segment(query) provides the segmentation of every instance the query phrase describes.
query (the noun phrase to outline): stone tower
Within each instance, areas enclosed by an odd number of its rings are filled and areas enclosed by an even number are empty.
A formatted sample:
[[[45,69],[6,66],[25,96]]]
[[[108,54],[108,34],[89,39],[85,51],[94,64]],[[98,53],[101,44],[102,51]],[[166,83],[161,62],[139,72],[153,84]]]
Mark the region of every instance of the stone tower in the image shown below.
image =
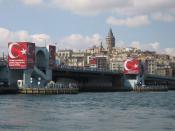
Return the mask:
[[[108,53],[112,53],[112,48],[115,47],[115,38],[113,34],[111,27],[109,31],[109,32],[106,38],[106,41],[107,45]]]

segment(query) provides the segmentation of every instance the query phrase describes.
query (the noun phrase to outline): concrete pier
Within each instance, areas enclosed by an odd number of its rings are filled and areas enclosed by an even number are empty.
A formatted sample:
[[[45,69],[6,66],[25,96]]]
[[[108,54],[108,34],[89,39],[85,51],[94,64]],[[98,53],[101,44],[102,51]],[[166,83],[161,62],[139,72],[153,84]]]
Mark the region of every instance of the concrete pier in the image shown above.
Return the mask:
[[[168,87],[167,86],[159,85],[161,86],[157,86],[151,85],[153,86],[147,86],[141,87],[143,86],[138,86],[133,89],[133,91],[140,92],[155,92],[168,91]]]
[[[44,94],[48,95],[57,94],[78,94],[79,93],[79,89],[77,88],[20,88],[18,91],[18,93],[23,94]]]

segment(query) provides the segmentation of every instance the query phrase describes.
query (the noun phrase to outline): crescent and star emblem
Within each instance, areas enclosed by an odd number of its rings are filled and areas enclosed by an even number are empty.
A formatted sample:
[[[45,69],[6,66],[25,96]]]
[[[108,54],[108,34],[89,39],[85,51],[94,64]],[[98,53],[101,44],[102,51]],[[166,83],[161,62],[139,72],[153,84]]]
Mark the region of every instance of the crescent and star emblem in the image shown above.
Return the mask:
[[[126,71],[129,71],[131,69],[128,69],[127,64],[129,61],[133,61],[130,59],[126,60],[124,63],[124,67]]]
[[[15,45],[20,45],[17,43],[13,43],[9,45],[9,54],[10,58],[12,58],[13,59],[18,57],[19,56],[14,56],[12,53],[12,47]]]
[[[16,46],[14,45],[19,46],[19,44],[17,43],[13,43],[9,45],[9,49],[8,54],[9,52],[9,57],[12,59],[18,58],[19,56],[19,54],[16,56],[13,55],[12,50],[13,46]],[[26,48],[25,50],[24,48],[20,51],[22,55],[26,55]]]
[[[132,70],[128,68],[127,65],[128,62],[133,61],[133,59],[129,59],[124,62],[124,67],[126,71]],[[136,64],[135,63],[134,68],[138,68],[138,64]]]

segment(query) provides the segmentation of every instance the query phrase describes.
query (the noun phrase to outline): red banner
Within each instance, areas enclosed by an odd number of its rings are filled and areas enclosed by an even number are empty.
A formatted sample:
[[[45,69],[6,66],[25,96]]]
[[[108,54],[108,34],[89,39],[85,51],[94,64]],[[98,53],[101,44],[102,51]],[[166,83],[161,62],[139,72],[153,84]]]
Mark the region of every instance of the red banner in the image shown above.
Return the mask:
[[[56,53],[56,46],[50,45],[49,46],[49,65],[51,68],[54,67],[56,59],[55,57]]]
[[[35,45],[34,43],[22,42],[11,42],[13,43],[9,43],[8,46],[9,50],[8,51],[8,64],[10,69],[24,69],[33,67],[35,62]]]
[[[27,57],[27,68],[33,68],[35,64],[35,43],[28,43],[27,46],[28,44]]]
[[[140,72],[140,60],[136,59],[127,59],[124,63],[124,74],[139,74]]]
[[[97,61],[96,62],[96,57],[89,57],[89,64],[92,65],[96,65]]]

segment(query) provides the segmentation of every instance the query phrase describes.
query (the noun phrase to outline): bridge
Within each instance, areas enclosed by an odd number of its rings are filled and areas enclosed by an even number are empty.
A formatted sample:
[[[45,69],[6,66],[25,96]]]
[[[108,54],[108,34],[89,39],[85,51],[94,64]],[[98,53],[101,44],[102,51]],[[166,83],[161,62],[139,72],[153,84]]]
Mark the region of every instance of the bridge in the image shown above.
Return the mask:
[[[0,73],[1,71],[0,78],[0,86],[7,86],[8,84],[8,77],[7,73],[8,75],[7,70],[7,63],[4,59],[0,58]]]
[[[17,87],[17,81],[21,83],[22,87],[26,88],[31,87],[46,87],[49,81],[53,81],[59,83],[65,83],[67,84],[72,83],[76,83],[80,89],[80,91],[117,91],[124,90],[130,88],[134,88],[133,84],[139,81],[137,78],[140,74],[134,74],[134,78],[126,77],[128,75],[124,75],[123,71],[118,71],[99,69],[95,68],[83,67],[74,67],[62,65],[55,65],[55,57],[56,47],[50,45],[47,47],[39,47],[35,46],[35,43],[25,42],[19,42],[15,43],[11,42],[13,43],[9,43],[9,50],[8,63],[5,61],[0,59],[0,82],[8,84],[11,87]],[[168,78],[159,76],[149,75],[145,76],[145,83],[148,84],[161,84],[159,85],[165,84],[169,86],[169,88],[173,88],[175,84],[175,78]],[[26,50],[27,52],[21,54],[22,50]],[[18,53],[17,57],[12,56],[17,54]],[[127,83],[130,87],[126,87]],[[19,48],[20,45],[23,48]],[[12,50],[12,46],[14,49],[16,50]],[[131,76],[132,74],[128,74]]]
[[[114,70],[116,71],[107,69],[102,69],[87,67],[80,67],[72,66],[62,65],[59,65],[55,66],[53,70],[62,71],[76,72],[79,73],[77,72],[82,73],[82,72],[85,73],[89,73],[104,74],[112,75],[119,74],[123,74],[123,71],[118,71]]]
[[[80,67],[61,65],[56,65],[52,70],[52,75],[53,81],[58,82],[68,83],[71,82],[77,83],[80,89],[80,91],[122,91],[126,90],[123,85],[123,81],[124,81],[123,77],[124,75],[122,71],[117,71],[100,69],[94,68],[84,67]],[[148,85],[167,85],[170,90],[174,90],[175,88],[175,78],[148,74],[145,77],[145,84]],[[9,81],[8,75],[7,71],[8,73],[9,70],[7,66],[7,62],[1,59],[0,64],[0,86],[4,85],[7,86]],[[42,69],[39,70],[36,66],[34,69],[34,74],[39,74],[44,76],[42,70]]]
[[[56,66],[53,70],[53,80],[56,82],[65,82],[63,83],[69,82],[67,83],[72,82],[77,83],[80,89],[80,91],[118,91],[124,89],[121,87],[123,87],[122,83],[123,73],[120,71],[116,71],[100,69],[85,67],[74,67],[66,66],[62,65],[64,66]]]
[[[169,90],[175,90],[175,78],[171,77],[162,76],[158,75],[148,74],[145,76],[145,84],[148,85],[167,85],[168,86]]]
[[[7,61],[3,60],[5,59],[0,58],[0,69],[3,67],[7,66]]]
[[[8,79],[6,77],[5,79],[1,78],[0,79],[0,87],[7,87],[8,85]]]

